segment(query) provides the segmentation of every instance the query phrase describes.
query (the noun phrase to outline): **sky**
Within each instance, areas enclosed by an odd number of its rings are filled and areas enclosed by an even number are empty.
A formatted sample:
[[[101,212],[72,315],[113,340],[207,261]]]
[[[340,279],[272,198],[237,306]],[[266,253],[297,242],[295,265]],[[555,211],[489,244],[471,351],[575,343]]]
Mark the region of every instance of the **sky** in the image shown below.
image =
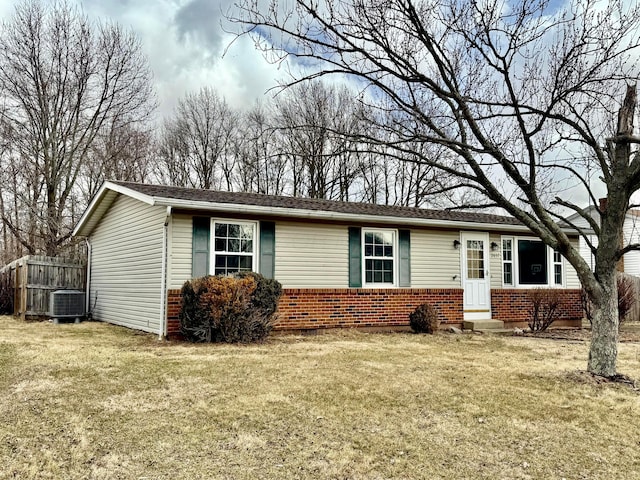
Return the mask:
[[[76,3],[93,20],[112,21],[132,30],[138,35],[154,76],[158,102],[157,120],[171,115],[179,99],[188,92],[197,92],[202,86],[214,87],[232,108],[244,109],[266,95],[272,96],[276,92],[268,90],[277,86],[279,80],[286,78],[285,68],[268,63],[247,36],[237,38],[228,31],[235,29],[224,17],[236,0],[68,0],[71,4]],[[7,20],[20,0],[0,0],[0,19]],[[552,7],[559,7],[564,0],[551,0]]]
[[[211,86],[234,107],[241,108],[251,105],[271,88],[277,85],[277,80],[284,77],[284,71],[276,65],[269,64],[255,48],[250,38],[242,37],[233,42],[235,36],[226,32],[234,28],[225,19],[224,14],[235,0],[85,0],[76,2],[90,18],[116,22],[126,28],[130,28],[138,35],[154,75],[159,104],[158,113],[160,117],[170,115],[179,98],[187,92],[194,92],[205,86]],[[10,18],[18,0],[0,0],[0,18],[6,20]]]

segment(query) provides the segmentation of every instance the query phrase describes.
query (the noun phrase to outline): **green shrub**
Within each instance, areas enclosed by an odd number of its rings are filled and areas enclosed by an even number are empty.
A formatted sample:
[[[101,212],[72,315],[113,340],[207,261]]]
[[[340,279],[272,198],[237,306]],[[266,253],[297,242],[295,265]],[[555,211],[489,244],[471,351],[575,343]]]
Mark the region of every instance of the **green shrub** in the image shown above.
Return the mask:
[[[432,334],[438,330],[440,323],[437,310],[430,304],[427,303],[420,305],[409,315],[410,325],[413,331],[417,333],[427,333]]]
[[[208,276],[195,279],[184,284],[182,290],[182,307],[180,315],[180,326],[182,334],[190,341],[211,342],[243,343],[262,340],[270,333],[282,290],[281,286],[277,281],[268,279],[256,273],[244,273],[231,276]]]

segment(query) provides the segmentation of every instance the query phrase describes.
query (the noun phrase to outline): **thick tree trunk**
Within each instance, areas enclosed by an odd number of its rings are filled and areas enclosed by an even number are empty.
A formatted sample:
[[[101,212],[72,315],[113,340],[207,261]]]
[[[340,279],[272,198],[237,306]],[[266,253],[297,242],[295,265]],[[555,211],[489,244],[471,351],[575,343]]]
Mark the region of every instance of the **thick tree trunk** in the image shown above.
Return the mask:
[[[592,324],[592,336],[589,354],[588,365],[588,371],[593,374],[605,377],[612,377],[616,375],[617,348],[618,346],[618,310],[617,293],[616,274],[615,270],[602,283],[604,294],[599,301],[595,301],[595,309]]]

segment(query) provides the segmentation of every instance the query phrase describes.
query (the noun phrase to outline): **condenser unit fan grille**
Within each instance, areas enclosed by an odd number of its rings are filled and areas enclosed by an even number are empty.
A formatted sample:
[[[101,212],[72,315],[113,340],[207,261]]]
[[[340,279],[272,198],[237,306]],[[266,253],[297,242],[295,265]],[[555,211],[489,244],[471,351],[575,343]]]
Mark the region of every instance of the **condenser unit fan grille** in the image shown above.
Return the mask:
[[[59,290],[51,293],[50,300],[50,316],[54,318],[73,317],[80,317],[85,315],[85,292],[74,290]]]

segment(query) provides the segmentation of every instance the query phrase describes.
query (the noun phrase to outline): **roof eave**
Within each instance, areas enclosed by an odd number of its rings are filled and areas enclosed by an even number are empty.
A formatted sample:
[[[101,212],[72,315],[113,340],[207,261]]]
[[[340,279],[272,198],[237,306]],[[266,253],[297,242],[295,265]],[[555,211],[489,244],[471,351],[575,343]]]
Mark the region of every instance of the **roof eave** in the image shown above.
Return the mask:
[[[531,232],[528,228],[523,225],[432,219],[377,215],[357,214],[319,210],[313,210],[279,207],[272,207],[242,204],[216,203],[203,201],[181,200],[163,197],[154,197],[156,205],[193,210],[210,211],[261,215],[303,219],[313,219],[329,221],[361,222],[366,219],[372,223],[417,226],[446,228],[475,229],[483,229],[498,230],[508,232]],[[563,229],[566,233],[577,234],[572,228]]]
[[[133,189],[107,181],[102,185],[85,211],[73,231],[73,236],[89,237],[101,218],[92,218],[110,191],[126,195],[152,206],[161,206],[191,210],[201,211],[270,216],[300,219],[311,219],[329,221],[357,222],[368,221],[372,223],[398,225],[479,230],[488,230],[508,232],[531,232],[526,226],[514,224],[433,219],[423,218],[401,217],[388,215],[359,214],[321,210],[317,210],[230,203],[222,203],[203,201],[185,200],[166,197],[156,197],[141,193]],[[562,231],[569,234],[578,235],[574,229],[565,226]]]

